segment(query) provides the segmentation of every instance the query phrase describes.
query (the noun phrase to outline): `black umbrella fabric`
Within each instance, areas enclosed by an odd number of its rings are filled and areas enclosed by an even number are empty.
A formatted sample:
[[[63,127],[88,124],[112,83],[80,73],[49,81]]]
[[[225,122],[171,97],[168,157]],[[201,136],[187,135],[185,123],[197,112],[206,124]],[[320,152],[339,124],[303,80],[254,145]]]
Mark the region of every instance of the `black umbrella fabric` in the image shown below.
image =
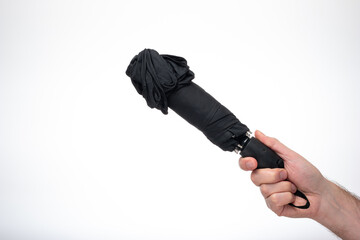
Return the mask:
[[[284,168],[284,162],[277,154],[255,138],[250,136],[248,127],[239,121],[236,116],[198,85],[191,81],[195,78],[194,73],[190,70],[186,60],[182,57],[170,55],[160,55],[157,51],[150,49],[145,49],[132,59],[126,71],[138,93],[144,97],[149,107],[158,109],[167,115],[169,107],[192,125],[199,129],[213,143],[225,151],[239,151],[243,157],[254,157],[258,163],[258,168]],[[305,209],[309,207],[310,203],[304,194],[298,191],[294,194],[308,201],[304,206],[296,206],[289,204],[295,207]]]
[[[236,118],[235,115],[199,86],[192,82],[194,78],[194,73],[190,70],[186,60],[181,57],[169,55],[161,55],[153,49],[145,49],[133,58],[126,72],[131,79],[138,93],[144,97],[149,107],[158,109],[167,115],[169,107],[195,127],[202,131],[209,140],[225,151],[233,151],[239,143],[239,139],[243,139],[249,129]]]

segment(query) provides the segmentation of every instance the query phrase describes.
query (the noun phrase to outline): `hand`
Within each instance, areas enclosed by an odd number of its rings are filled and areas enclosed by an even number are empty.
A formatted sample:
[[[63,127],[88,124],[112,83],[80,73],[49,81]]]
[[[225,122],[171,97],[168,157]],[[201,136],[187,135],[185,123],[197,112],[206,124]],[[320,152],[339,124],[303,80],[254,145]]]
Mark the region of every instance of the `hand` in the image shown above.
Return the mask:
[[[257,161],[253,158],[249,157],[245,158],[240,158],[239,164],[242,169],[253,171],[251,175],[251,179],[255,185],[260,186],[260,190],[266,201],[268,207],[279,216],[296,217],[304,217],[315,218],[319,213],[321,197],[326,190],[328,181],[323,177],[319,170],[304,158],[284,145],[276,139],[268,137],[259,131],[255,131],[255,137],[277,153],[284,161],[284,165],[285,169],[256,169],[257,165]],[[297,189],[298,189],[306,195],[310,202],[310,207],[307,209],[298,209],[287,204],[291,203],[300,206],[305,204],[305,200],[294,195]]]
[[[249,157],[245,158],[240,158],[239,162],[241,169],[252,171],[251,178],[255,185],[259,186],[269,208],[279,216],[296,217],[306,217],[311,218],[328,228],[342,239],[360,239],[360,202],[359,198],[333,183],[324,178],[318,169],[300,155],[285,146],[276,139],[266,136],[259,131],[255,131],[255,137],[277,153],[284,161],[284,169],[256,169],[257,165],[257,161],[253,158]],[[305,205],[305,200],[294,195],[295,190],[298,189],[305,194],[310,202],[310,207],[307,209],[298,209],[287,204],[291,203],[298,206]]]

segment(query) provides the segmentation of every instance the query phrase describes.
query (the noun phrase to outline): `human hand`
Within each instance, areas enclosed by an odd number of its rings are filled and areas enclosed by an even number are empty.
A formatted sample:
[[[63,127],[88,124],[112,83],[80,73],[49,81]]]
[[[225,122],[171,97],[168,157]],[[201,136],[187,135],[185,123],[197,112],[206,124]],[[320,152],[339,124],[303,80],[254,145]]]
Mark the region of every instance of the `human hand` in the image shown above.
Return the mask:
[[[252,157],[240,158],[239,164],[242,169],[248,171],[252,171],[251,178],[254,184],[260,187],[261,192],[265,199],[268,207],[279,216],[295,217],[306,217],[311,218],[328,228],[338,236],[343,239],[360,239],[360,199],[356,196],[323,177],[319,170],[304,158],[284,145],[275,138],[268,137],[259,131],[255,131],[255,137],[278,154],[284,161],[284,169],[256,169],[257,161]],[[304,193],[310,202],[310,207],[307,209],[300,209],[289,205],[290,202],[297,206],[305,205],[305,200],[293,194],[298,189]]]
[[[257,165],[257,161],[253,157],[240,158],[239,163],[241,169],[248,171],[252,171],[251,178],[254,184],[260,187],[261,192],[265,199],[268,207],[279,216],[296,217],[303,217],[316,218],[319,214],[321,198],[328,185],[328,181],[324,178],[318,169],[300,155],[288,148],[276,139],[266,136],[259,131],[255,131],[255,137],[277,153],[284,161],[284,169],[277,168],[275,169],[256,169]],[[297,189],[304,193],[307,197],[311,204],[308,209],[300,209],[293,207],[287,204],[292,203],[297,206],[301,206],[305,204],[305,200],[294,195]]]

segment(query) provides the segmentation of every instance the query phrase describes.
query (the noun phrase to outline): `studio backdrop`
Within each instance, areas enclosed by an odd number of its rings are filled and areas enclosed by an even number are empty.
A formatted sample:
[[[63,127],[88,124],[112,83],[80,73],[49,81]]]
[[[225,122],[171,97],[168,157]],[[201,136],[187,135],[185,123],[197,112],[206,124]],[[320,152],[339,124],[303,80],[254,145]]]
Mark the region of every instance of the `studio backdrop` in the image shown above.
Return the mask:
[[[233,113],[251,131],[259,130],[278,139],[313,163],[325,177],[345,187],[356,194],[360,194],[359,161],[360,123],[360,6],[358,1],[162,1],[37,1],[1,0],[0,5],[0,239],[337,239],[331,232],[310,219],[292,219],[278,216],[268,209],[258,187],[254,186],[250,179],[250,173],[240,170],[238,163],[240,155],[223,151],[209,141],[203,133],[190,125],[170,108],[165,116],[160,111],[148,107],[144,98],[138,94],[126,72],[132,58],[144,49],[156,49],[157,53],[184,57],[194,76],[193,82],[199,85]]]

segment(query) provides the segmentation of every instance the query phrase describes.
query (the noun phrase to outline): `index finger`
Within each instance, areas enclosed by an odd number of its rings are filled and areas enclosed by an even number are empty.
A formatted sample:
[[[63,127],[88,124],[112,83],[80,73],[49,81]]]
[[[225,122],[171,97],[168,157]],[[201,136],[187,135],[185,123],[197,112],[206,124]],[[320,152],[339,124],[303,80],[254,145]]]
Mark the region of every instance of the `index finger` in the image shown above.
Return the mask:
[[[241,169],[247,171],[251,171],[257,168],[257,162],[255,158],[251,157],[244,157],[246,158],[241,157],[239,160],[239,165]]]

